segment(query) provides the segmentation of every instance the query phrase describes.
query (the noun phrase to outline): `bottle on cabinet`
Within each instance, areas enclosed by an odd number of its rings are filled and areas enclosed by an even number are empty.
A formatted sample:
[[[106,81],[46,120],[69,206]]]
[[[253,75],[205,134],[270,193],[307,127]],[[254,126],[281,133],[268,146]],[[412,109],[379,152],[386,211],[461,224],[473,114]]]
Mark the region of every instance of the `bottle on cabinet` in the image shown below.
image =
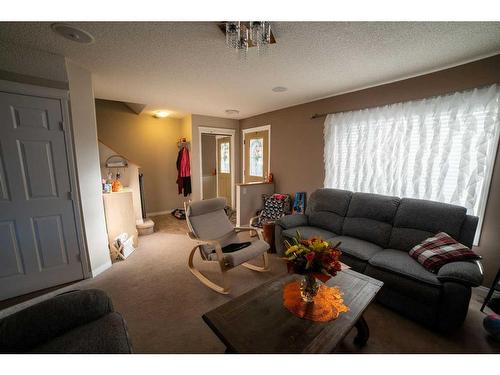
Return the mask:
[[[121,175],[120,175],[119,171],[117,174],[116,172],[116,178],[113,180],[112,185],[112,192],[118,192],[122,190],[122,184],[120,180]]]

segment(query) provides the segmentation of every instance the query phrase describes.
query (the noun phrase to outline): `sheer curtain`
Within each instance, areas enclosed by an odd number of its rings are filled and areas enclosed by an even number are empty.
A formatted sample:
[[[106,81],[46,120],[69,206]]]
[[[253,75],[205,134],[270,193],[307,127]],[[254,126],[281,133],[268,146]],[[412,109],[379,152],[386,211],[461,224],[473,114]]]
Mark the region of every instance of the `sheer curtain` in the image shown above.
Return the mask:
[[[461,205],[467,208],[469,214],[479,216],[481,225],[496,154],[500,129],[500,86],[494,85],[488,87],[420,100],[355,111],[332,114],[327,116],[324,127],[325,146],[324,150],[325,172],[324,186],[355,191],[425,199]],[[479,238],[479,229],[476,234],[476,244]]]

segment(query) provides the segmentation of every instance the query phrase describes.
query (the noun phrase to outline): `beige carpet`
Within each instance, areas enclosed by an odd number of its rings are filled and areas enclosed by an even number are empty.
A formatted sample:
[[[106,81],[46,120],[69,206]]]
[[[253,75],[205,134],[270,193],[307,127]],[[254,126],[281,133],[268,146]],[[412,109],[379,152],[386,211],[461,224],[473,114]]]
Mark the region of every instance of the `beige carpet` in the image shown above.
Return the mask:
[[[202,285],[188,270],[186,261],[193,243],[183,233],[185,223],[169,216],[154,219],[158,224],[156,233],[140,238],[139,247],[127,260],[113,264],[112,268],[95,278],[78,283],[71,288],[99,288],[108,292],[113,300],[115,307],[126,319],[134,348],[137,353],[223,353],[225,348],[202,320],[202,314],[284,272],[284,264],[275,256],[271,256],[272,273],[259,273],[240,267],[229,272],[233,287],[231,295],[224,296],[214,292]],[[483,314],[479,312],[481,298],[474,292],[467,319],[463,327],[449,337],[439,335],[377,304],[371,305],[365,314],[371,333],[367,346],[360,350],[351,343],[356,332],[351,332],[338,351],[346,353],[500,353],[500,344],[489,339],[482,326]]]

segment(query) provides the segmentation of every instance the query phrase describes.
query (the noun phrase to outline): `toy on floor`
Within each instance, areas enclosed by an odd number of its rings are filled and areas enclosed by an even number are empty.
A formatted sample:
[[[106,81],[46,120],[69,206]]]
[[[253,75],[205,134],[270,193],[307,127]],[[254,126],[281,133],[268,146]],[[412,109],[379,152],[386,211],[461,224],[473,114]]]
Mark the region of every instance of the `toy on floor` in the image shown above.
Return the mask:
[[[174,209],[171,213],[173,216],[180,220],[184,220],[186,219],[185,210],[183,209]]]
[[[490,314],[485,317],[483,321],[483,325],[487,332],[491,335],[494,340],[500,342],[500,315],[496,314]]]

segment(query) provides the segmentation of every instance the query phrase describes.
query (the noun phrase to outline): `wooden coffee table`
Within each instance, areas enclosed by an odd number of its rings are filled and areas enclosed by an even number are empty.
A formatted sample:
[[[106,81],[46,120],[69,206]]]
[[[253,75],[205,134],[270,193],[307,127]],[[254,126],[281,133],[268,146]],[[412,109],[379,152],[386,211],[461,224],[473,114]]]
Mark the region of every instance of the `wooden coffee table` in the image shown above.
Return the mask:
[[[287,310],[283,305],[282,293],[284,285],[302,277],[298,275],[284,275],[276,278],[242,295],[203,315],[203,319],[225,345],[228,353],[331,353],[350,331],[353,327],[357,328],[356,344],[361,346],[366,344],[369,336],[368,326],[363,317],[363,313],[384,284],[380,281],[348,269],[340,272],[326,283],[329,286],[337,286],[344,294],[344,303],[349,307],[350,311],[342,314],[336,319],[329,322],[316,322],[299,318]]]

